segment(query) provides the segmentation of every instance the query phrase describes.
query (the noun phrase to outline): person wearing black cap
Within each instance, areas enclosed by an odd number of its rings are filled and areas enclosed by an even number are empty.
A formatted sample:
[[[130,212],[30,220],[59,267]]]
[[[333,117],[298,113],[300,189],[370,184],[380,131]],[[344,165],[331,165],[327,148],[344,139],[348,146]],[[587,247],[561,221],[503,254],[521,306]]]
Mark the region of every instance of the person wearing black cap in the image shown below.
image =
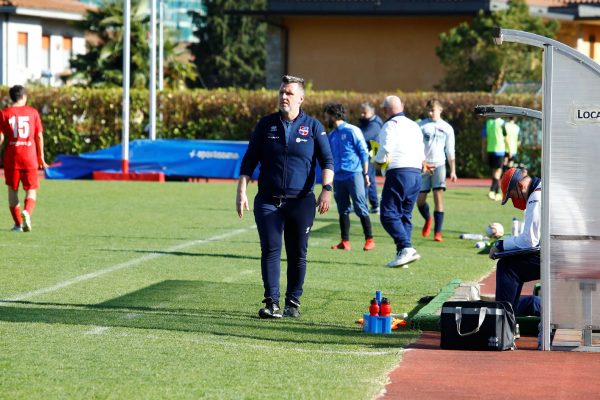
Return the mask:
[[[526,171],[515,168],[510,168],[502,176],[500,182],[502,193],[502,205],[506,204],[510,198],[514,207],[521,210],[525,210],[524,228],[522,233],[518,236],[511,236],[503,240],[498,240],[491,248],[489,254],[490,258],[494,258],[495,253],[502,251],[533,248],[539,246],[541,230],[541,218],[542,184],[540,178],[528,176]],[[540,279],[540,252],[536,252],[500,258],[497,264],[496,273],[496,301],[508,301],[516,309],[524,282]]]

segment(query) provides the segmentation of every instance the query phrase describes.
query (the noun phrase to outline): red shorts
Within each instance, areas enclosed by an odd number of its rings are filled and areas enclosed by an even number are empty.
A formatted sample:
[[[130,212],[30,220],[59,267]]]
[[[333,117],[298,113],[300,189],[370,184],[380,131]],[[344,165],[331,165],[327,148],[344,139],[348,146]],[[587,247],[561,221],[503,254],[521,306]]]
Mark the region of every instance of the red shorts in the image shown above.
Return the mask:
[[[4,172],[6,185],[10,187],[15,191],[18,191],[19,186],[20,181],[24,190],[31,190],[38,189],[39,185],[38,180],[37,169],[7,169],[5,168]]]

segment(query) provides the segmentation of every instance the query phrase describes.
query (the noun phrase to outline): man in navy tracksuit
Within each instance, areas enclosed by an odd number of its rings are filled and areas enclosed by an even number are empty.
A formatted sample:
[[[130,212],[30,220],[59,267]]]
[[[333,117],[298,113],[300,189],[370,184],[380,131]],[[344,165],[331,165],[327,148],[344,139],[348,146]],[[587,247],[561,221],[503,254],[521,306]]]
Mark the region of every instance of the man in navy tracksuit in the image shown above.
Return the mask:
[[[380,117],[376,115],[374,107],[370,103],[366,102],[361,105],[361,118],[359,121],[359,126],[362,131],[369,153],[371,150],[371,141],[379,142],[379,134],[383,123]],[[379,202],[376,181],[376,168],[372,161],[369,164],[369,170],[368,172],[370,184],[364,188],[367,192],[369,202],[371,206],[369,212],[375,214],[379,213]]]
[[[279,112],[267,116],[261,119],[252,134],[247,151],[242,161],[236,199],[236,207],[239,217],[243,218],[243,209],[249,210],[246,188],[254,170],[260,162],[260,172],[258,180],[258,192],[254,201],[254,213],[261,244],[261,270],[264,287],[265,306],[258,311],[261,318],[281,318],[279,281],[280,277],[280,259],[283,233],[287,256],[287,286],[283,316],[299,317],[300,300],[306,271],[306,261],[308,238],[314,219],[316,206],[320,214],[327,212],[330,206],[333,175],[333,159],[325,129],[320,122],[304,113],[300,108],[304,98],[304,79],[286,75],[282,79],[279,94]],[[322,170],[323,189],[316,200],[313,191],[315,180],[315,169],[317,160]]]

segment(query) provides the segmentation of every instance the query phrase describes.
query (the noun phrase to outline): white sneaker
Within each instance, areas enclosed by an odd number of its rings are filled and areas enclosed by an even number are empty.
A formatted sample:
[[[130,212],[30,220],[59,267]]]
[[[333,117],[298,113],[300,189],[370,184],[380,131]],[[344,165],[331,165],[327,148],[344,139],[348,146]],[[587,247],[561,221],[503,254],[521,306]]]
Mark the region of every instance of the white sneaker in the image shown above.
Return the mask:
[[[488,198],[491,200],[495,200],[496,196],[496,193],[494,191],[490,191],[488,194]]]
[[[23,230],[21,226],[17,225],[13,225],[13,226],[10,231],[13,232],[23,232]]]
[[[23,232],[27,232],[31,231],[32,226],[31,225],[31,218],[29,214],[26,210],[23,210],[21,214],[22,220],[22,228]]]
[[[394,267],[401,266],[404,268],[408,268],[408,264],[414,261],[419,260],[421,256],[417,253],[416,249],[412,248],[405,248],[400,252],[397,255],[395,259],[388,263],[388,267]]]

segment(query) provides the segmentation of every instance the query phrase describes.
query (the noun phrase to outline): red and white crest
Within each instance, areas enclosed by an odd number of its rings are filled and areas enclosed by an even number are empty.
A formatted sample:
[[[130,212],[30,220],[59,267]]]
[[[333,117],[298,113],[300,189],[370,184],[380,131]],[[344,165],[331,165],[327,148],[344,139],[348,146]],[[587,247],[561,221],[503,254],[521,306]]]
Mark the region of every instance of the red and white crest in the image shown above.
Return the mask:
[[[307,136],[309,133],[309,127],[305,126],[300,126],[298,131],[300,135],[305,136]]]

